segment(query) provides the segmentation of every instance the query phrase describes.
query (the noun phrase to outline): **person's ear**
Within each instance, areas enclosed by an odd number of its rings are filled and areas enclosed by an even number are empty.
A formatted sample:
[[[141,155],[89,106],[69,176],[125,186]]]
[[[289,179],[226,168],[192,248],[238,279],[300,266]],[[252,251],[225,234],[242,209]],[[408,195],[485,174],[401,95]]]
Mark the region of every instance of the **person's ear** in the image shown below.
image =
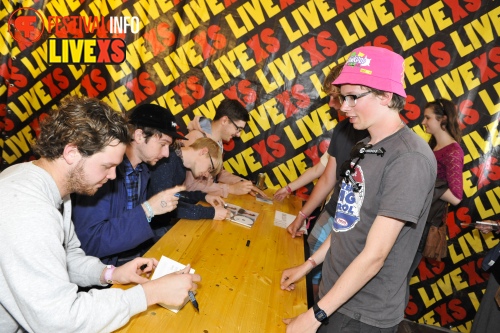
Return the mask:
[[[145,140],[145,136],[143,130],[141,129],[136,129],[132,134],[132,141],[135,141],[137,143],[141,143]]]
[[[63,155],[62,156],[66,162],[70,165],[71,165],[80,161],[82,157],[81,153],[79,151],[77,146],[73,144],[67,144],[64,149],[63,151]]]
[[[448,116],[444,115],[441,117],[441,121],[440,124],[443,130],[445,130],[445,128],[447,124],[448,120],[447,121],[447,117]]]
[[[382,105],[384,106],[388,106],[392,100],[393,94],[392,92],[385,92],[381,95],[378,95],[378,96],[380,99]]]

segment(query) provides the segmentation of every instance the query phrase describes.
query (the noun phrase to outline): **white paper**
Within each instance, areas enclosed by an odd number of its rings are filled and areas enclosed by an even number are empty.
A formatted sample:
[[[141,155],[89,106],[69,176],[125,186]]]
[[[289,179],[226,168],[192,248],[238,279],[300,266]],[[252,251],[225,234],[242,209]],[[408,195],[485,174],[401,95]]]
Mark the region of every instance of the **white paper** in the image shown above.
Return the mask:
[[[185,268],[186,266],[176,261],[164,256],[162,256],[152,276],[151,280],[154,280],[171,273],[177,272]],[[168,309],[175,313],[176,313],[190,300],[187,297],[186,300],[181,306],[168,306],[159,302],[159,305]],[[195,270],[191,268],[189,273],[194,274]]]
[[[293,222],[296,216],[291,214],[286,213],[279,211],[275,211],[275,214],[274,225],[285,229]],[[307,233],[306,222],[305,220],[303,226],[298,230],[303,231],[306,235]]]

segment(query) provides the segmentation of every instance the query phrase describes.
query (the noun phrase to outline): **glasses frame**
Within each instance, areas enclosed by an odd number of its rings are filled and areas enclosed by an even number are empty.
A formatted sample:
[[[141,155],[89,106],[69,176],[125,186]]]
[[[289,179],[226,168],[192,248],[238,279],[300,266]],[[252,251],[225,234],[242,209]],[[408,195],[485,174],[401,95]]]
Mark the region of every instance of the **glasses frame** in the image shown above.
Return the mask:
[[[371,91],[366,91],[366,92],[359,94],[356,95],[352,94],[345,95],[339,94],[338,97],[340,104],[343,105],[345,101],[349,107],[353,107],[356,106],[356,103],[358,99],[368,95],[369,94],[373,92]]]
[[[229,116],[228,118],[230,121],[235,127],[238,132],[239,133],[243,131],[244,129],[243,127],[239,127]]]
[[[208,171],[211,175],[215,170],[215,165],[214,165],[212,157],[208,149],[207,148],[207,153],[209,157],[211,164],[211,169],[208,170]]]

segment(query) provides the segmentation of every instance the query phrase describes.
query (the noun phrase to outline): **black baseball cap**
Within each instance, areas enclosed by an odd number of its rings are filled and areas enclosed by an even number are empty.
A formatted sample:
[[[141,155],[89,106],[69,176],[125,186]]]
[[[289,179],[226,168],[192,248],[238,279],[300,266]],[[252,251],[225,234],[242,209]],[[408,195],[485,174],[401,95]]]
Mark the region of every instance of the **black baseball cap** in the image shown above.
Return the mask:
[[[134,125],[153,128],[175,139],[182,139],[186,140],[187,139],[176,131],[177,124],[175,118],[169,110],[161,106],[154,104],[142,104],[135,108],[132,112],[129,118],[129,123]]]

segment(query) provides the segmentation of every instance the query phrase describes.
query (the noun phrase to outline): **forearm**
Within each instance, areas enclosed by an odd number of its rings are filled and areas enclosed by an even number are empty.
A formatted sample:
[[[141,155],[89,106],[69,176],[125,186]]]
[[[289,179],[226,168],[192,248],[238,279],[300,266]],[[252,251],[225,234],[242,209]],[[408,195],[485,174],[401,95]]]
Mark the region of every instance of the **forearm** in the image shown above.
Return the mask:
[[[201,205],[197,205],[181,202],[178,207],[176,211],[176,217],[179,218],[195,220],[204,219],[213,219],[215,215],[215,208],[210,206],[211,207],[206,207]]]
[[[310,216],[311,213],[325,200],[327,196],[330,192],[334,186],[330,186],[327,182],[318,181],[313,190],[309,198],[302,208],[301,210],[306,216]]]
[[[450,189],[447,189],[440,198],[440,199],[449,203],[455,206],[457,205],[462,201],[454,195],[453,194]]]
[[[327,238],[321,245],[318,249],[310,258],[312,258],[317,265],[323,263],[327,253],[329,251],[331,242],[331,233]]]
[[[295,191],[300,188],[310,183],[321,176],[325,168],[321,163],[319,163],[308,169],[299,177],[295,180],[289,183],[288,186],[292,189],[290,190]]]

